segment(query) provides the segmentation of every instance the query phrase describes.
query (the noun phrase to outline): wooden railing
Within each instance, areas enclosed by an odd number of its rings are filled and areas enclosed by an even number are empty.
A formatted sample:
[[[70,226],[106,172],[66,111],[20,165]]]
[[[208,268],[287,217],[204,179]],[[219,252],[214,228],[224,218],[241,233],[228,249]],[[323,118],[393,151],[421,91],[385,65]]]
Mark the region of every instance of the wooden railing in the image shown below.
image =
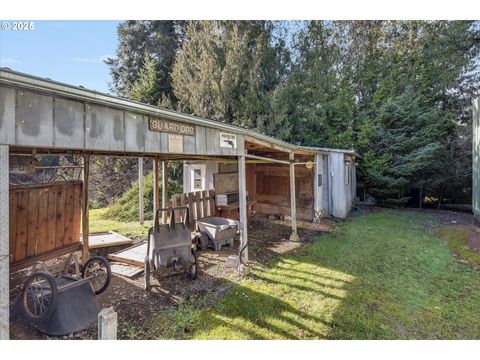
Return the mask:
[[[194,228],[196,220],[205,217],[210,216],[214,216],[215,212],[215,194],[214,190],[203,190],[205,191],[200,191],[178,194],[173,195],[171,201],[172,207],[185,206],[189,207],[190,219],[190,224],[191,228]],[[176,221],[180,221],[180,219],[176,219]]]

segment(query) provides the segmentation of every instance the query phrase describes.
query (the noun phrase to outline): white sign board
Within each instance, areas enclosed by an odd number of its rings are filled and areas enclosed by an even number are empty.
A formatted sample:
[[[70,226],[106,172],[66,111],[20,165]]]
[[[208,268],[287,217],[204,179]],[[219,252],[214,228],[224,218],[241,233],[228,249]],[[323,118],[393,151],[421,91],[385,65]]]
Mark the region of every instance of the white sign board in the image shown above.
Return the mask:
[[[237,147],[237,139],[235,134],[224,133],[220,132],[220,146],[221,148],[225,148],[236,149]]]
[[[171,153],[183,153],[183,136],[181,135],[172,134],[168,134],[168,152]]]

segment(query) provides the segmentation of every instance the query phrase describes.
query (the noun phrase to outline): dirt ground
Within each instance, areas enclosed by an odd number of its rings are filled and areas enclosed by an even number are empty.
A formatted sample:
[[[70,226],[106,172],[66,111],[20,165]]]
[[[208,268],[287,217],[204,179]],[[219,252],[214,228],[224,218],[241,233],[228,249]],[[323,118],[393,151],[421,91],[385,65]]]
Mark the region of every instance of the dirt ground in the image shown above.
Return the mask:
[[[176,275],[165,277],[152,276],[152,290],[148,292],[143,291],[143,273],[131,279],[117,275],[112,276],[112,281],[107,291],[96,298],[100,308],[114,307],[118,315],[118,338],[127,339],[149,319],[162,312],[166,313],[173,312],[183,301],[202,301],[208,295],[209,302],[213,302],[231,286],[237,275],[235,269],[224,267],[225,261],[229,256],[238,254],[239,239],[237,237],[234,247],[225,247],[220,251],[216,252],[212,250],[202,251],[200,257],[200,273],[197,280],[190,280],[186,275]],[[250,217],[248,225],[250,265],[257,268],[267,266],[269,261],[278,255],[288,253],[312,241],[314,236],[329,231],[334,223],[343,220],[325,219],[319,224],[298,221],[300,242],[290,242],[291,225],[281,220],[274,220],[259,216]],[[97,324],[92,325],[89,329],[62,337],[49,337],[29,327],[19,318],[10,320],[10,339],[97,339]],[[429,212],[435,217],[424,225],[430,229],[451,225],[473,225],[473,215],[468,213],[422,209],[413,211]],[[363,207],[351,213],[349,217],[354,217],[367,213],[382,211],[379,207]],[[105,256],[121,249],[121,246],[94,250],[92,254]],[[20,284],[27,274],[29,270],[12,274],[11,285]],[[480,232],[474,231],[471,237],[471,247],[480,251]],[[153,338],[154,334],[142,333],[141,337],[146,339]],[[16,291],[12,291],[12,301]]]
[[[109,288],[102,294],[96,297],[100,308],[114,307],[118,315],[118,339],[128,339],[133,329],[139,328],[149,319],[161,312],[171,312],[181,303],[186,300],[196,301],[208,294],[209,301],[213,301],[226,291],[233,283],[228,279],[236,276],[235,269],[224,267],[225,261],[229,256],[238,254],[239,239],[237,238],[234,247],[225,247],[220,251],[216,252],[212,250],[202,251],[200,257],[200,272],[197,280],[191,280],[185,275],[176,275],[160,278],[152,275],[152,288],[150,292],[145,292],[143,288],[143,273],[131,279],[117,275],[113,276]],[[324,218],[320,224],[299,221],[298,226],[300,242],[293,242],[289,241],[291,230],[290,224],[280,220],[274,220],[259,216],[253,216],[248,223],[249,245],[249,258],[251,266],[260,267],[268,265],[269,260],[281,254],[287,253],[300,247],[305,243],[312,242],[313,236],[329,231],[334,221]],[[62,337],[50,337],[31,328],[18,318],[11,320],[10,329],[10,339],[97,339],[97,324],[92,325],[89,329]],[[28,272],[24,272],[11,275],[11,284],[19,283]],[[120,249],[116,248],[96,250],[94,254],[104,256]],[[145,339],[150,338],[149,334],[141,334]],[[12,290],[12,300],[16,292]]]

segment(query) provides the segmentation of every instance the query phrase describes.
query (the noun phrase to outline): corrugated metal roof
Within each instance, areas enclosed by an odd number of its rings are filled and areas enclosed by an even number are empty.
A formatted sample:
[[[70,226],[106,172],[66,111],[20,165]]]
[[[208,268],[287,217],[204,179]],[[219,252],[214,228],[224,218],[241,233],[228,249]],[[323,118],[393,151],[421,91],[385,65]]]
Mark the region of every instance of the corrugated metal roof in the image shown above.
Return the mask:
[[[361,157],[355,150],[351,149],[344,149],[328,148],[318,147],[302,146],[302,148],[307,149],[313,150],[314,151],[326,153],[333,152],[342,153],[355,156],[357,157]]]

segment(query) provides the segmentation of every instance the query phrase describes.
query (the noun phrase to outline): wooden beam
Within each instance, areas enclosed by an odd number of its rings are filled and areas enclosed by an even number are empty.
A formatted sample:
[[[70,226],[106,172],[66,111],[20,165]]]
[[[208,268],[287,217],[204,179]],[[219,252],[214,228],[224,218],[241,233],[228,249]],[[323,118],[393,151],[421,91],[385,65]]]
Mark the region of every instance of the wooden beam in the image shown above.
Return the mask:
[[[83,264],[88,260],[89,256],[89,198],[88,194],[89,190],[89,161],[90,157],[87,153],[87,155],[83,155],[83,161],[84,165],[82,175],[83,184],[82,189],[82,246],[83,244],[82,253],[82,262]]]
[[[291,151],[290,149],[286,148],[286,147],[271,143],[267,141],[248,136],[245,136],[245,142],[247,142],[259,145],[263,147],[264,147],[277,150],[283,152],[287,152]]]
[[[144,214],[143,183],[143,158],[140,157],[138,160],[138,164],[139,192],[139,223],[142,224],[144,223]]]
[[[73,253],[77,251],[83,251],[83,243],[76,243],[57,249],[55,249],[29,259],[25,259],[11,264],[10,269],[13,272],[29,267],[40,261],[46,261],[58,258],[64,255]]]
[[[238,158],[239,194],[240,225],[240,253],[239,255],[245,264],[248,262],[248,244],[247,221],[247,215],[246,176],[245,159],[245,155],[240,155]],[[239,270],[242,271],[242,264],[239,264]]]
[[[162,208],[167,208],[168,206],[168,163],[166,160],[162,161]],[[163,212],[162,216],[163,222],[164,223],[168,222],[167,221],[167,212]]]
[[[9,145],[0,145],[0,340],[9,340]]]
[[[154,156],[153,161],[153,174],[154,172],[153,181],[153,198],[154,196],[153,203],[153,215],[155,216],[156,211],[159,207],[158,186],[158,172],[159,174],[158,158]]]
[[[314,220],[320,220],[320,218],[317,219],[316,217],[321,215],[323,204],[323,184],[324,180],[323,167],[323,155],[319,154],[315,156],[314,175],[314,209],[315,213],[314,216]]]
[[[298,233],[297,232],[296,211],[296,207],[295,184],[295,167],[293,161],[294,163],[294,154],[293,152],[289,154],[289,158],[291,162],[290,165],[290,187],[291,209],[292,232],[290,239],[292,241],[299,241]]]

